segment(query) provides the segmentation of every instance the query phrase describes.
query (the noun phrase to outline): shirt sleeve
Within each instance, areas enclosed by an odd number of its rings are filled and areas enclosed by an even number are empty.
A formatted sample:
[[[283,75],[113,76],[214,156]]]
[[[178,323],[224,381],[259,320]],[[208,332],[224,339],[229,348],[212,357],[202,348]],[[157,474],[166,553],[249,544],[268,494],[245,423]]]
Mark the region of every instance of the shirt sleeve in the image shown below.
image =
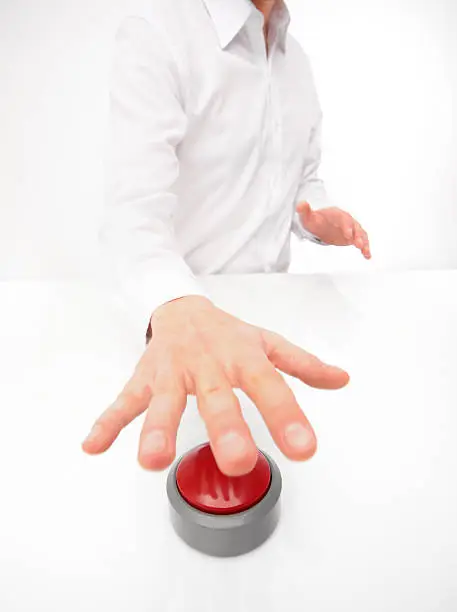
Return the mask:
[[[306,156],[303,166],[302,174],[295,202],[295,208],[300,202],[305,201],[309,203],[312,209],[320,209],[332,206],[325,188],[324,182],[319,177],[319,168],[321,163],[322,151],[321,145],[322,137],[322,111],[316,94],[315,93],[316,107],[316,119],[311,130]],[[295,211],[292,226],[292,230],[299,239],[307,239],[322,245],[326,244],[303,227],[299,214]],[[315,92],[314,82],[311,81],[312,88]]]
[[[178,177],[179,165],[176,150],[186,133],[187,118],[182,105],[176,63],[163,35],[147,21],[139,17],[128,17],[121,23],[116,34],[110,88],[110,112],[108,149],[106,159],[106,189],[105,208],[100,231],[101,246],[129,317],[141,333],[146,334],[150,318],[156,308],[169,301],[188,295],[206,295],[196,278],[181,256],[174,236],[173,219],[178,202],[172,188]]]

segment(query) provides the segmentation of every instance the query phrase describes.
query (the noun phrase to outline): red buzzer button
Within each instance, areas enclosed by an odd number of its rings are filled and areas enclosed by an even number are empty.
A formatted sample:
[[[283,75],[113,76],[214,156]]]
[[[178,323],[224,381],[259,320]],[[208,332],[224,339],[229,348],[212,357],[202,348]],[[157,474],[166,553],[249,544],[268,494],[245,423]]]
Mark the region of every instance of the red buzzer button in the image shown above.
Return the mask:
[[[264,497],[270,487],[271,473],[269,463],[263,454],[259,452],[258,459],[253,471],[246,475],[238,477],[230,477],[223,474],[218,467],[209,444],[205,444],[191,451],[180,461],[176,473],[176,479],[178,490],[187,503],[201,511],[212,514],[233,514],[241,512],[254,506]]]

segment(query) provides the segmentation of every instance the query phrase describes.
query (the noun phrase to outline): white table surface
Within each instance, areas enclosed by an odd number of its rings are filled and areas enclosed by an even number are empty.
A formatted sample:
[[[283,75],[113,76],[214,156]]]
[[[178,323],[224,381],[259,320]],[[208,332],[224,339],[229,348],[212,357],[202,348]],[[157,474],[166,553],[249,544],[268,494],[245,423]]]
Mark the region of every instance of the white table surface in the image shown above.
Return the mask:
[[[94,459],[83,454],[79,445],[92,421],[120,390],[142,349],[142,341],[135,340],[112,300],[100,290],[75,284],[41,283],[0,283],[0,470],[0,612],[51,612],[250,611],[453,612],[457,606],[457,272],[327,276],[280,275],[206,278],[204,282],[220,306],[250,321],[276,330],[323,358],[347,368],[352,376],[351,385],[339,392],[316,391],[289,379],[318,434],[319,453],[307,464],[292,464],[275,449],[263,424],[250,402],[239,393],[258,445],[276,458],[283,474],[282,518],[276,533],[266,545],[246,557],[224,560],[209,558],[192,551],[176,538],[169,523],[165,484],[166,474],[146,473],[135,463],[140,420],[128,429],[109,453]],[[178,437],[179,453],[206,439],[204,430],[191,399]]]

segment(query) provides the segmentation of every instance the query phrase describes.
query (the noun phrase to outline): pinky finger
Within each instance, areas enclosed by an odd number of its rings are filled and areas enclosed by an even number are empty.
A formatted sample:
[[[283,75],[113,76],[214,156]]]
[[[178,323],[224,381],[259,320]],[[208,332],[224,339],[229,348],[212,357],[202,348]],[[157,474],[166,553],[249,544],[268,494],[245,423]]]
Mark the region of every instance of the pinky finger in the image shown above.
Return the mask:
[[[107,451],[119,435],[122,430],[138,416],[143,413],[146,409],[151,396],[151,391],[149,387],[145,386],[141,394],[124,391],[118,398],[97,420],[82,445],[84,451],[89,454],[98,454]]]

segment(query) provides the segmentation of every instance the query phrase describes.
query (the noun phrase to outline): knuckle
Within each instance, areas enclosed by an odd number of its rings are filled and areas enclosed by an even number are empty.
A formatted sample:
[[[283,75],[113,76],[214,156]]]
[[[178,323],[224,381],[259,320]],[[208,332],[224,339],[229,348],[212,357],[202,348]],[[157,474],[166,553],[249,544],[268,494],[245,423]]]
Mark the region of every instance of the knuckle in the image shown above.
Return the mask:
[[[284,379],[279,374],[278,378],[277,383],[271,390],[270,394],[272,402],[285,407],[284,409],[292,409],[295,411],[300,409],[294,394],[292,390],[288,385]]]
[[[279,333],[267,330],[262,330],[263,332],[263,339],[268,341],[270,344],[279,345],[287,341],[285,337]]]
[[[161,394],[154,397],[149,407],[149,414],[148,418],[155,423],[159,422],[164,423],[168,422],[177,411],[177,403],[174,396],[167,394]],[[182,413],[180,409],[178,413]]]
[[[140,382],[138,381],[143,381],[147,378],[151,376],[155,369],[154,364],[154,360],[152,356],[149,360],[141,359],[140,360],[135,367],[132,375],[128,384],[126,385],[130,385]]]
[[[240,411],[236,401],[227,396],[214,401],[205,402],[204,411],[206,417],[210,417],[213,423],[222,421],[225,422],[235,415],[239,415]],[[215,421],[216,418],[220,420]]]
[[[143,381],[139,380],[132,379],[126,386],[120,395],[120,401],[123,401],[124,406],[131,405],[135,405],[149,401],[152,394],[151,386]]]
[[[181,368],[170,369],[166,364],[164,364],[162,369],[158,370],[152,382],[152,387],[154,396],[160,395],[181,394],[186,388],[185,371]]]
[[[241,378],[247,383],[254,386],[259,385],[272,376],[272,367],[270,363],[259,363],[258,365],[245,367],[241,369]]]
[[[203,384],[201,387],[201,394],[207,397],[211,397],[218,396],[224,393],[226,390],[221,383],[213,382],[215,383]]]
[[[111,430],[114,428],[120,428],[124,427],[125,417],[125,413],[119,410],[114,410],[111,406],[100,416],[95,425],[100,428],[104,430]]]
[[[228,386],[224,371],[223,364],[216,359],[213,355],[207,353],[202,355],[194,361],[194,365],[191,369],[191,373],[195,387],[199,395],[207,397],[217,396],[226,391]]]
[[[229,415],[240,410],[237,398],[229,386],[216,385],[206,387],[204,391],[200,392],[197,397],[198,405],[205,416],[209,416],[212,420],[215,417],[221,417],[225,420],[227,415]]]

